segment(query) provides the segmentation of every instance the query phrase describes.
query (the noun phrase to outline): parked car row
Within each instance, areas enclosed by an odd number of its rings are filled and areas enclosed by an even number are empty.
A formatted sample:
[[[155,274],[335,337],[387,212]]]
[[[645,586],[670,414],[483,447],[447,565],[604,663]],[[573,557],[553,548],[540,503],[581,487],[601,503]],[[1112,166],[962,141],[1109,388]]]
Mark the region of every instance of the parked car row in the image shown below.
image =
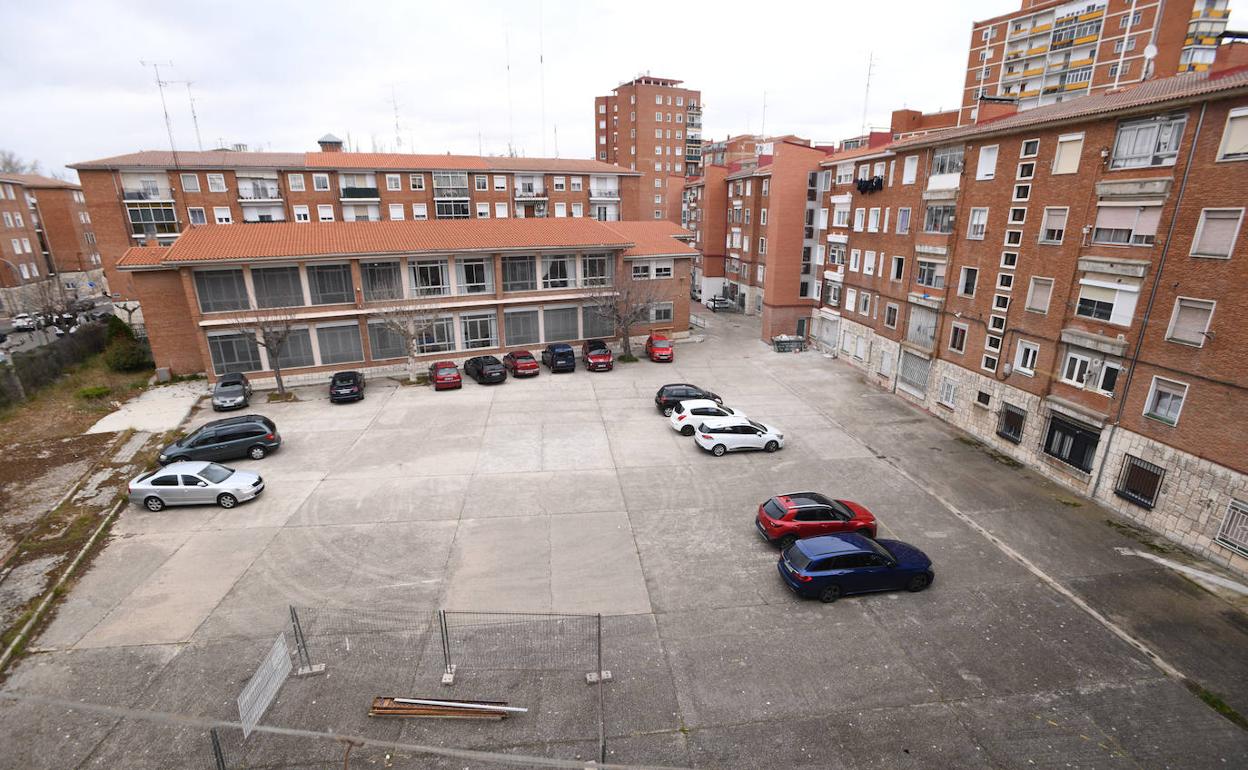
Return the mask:
[[[693,436],[698,446],[718,457],[732,451],[761,450],[770,453],[783,448],[785,438],[783,433],[774,427],[749,418],[741,411],[725,406],[717,394],[687,383],[673,383],[661,387],[655,395],[656,406],[670,421],[671,426],[684,436]]]
[[[550,373],[573,372],[577,369],[577,353],[571,345],[564,343],[554,343],[544,347],[536,358],[529,350],[508,351],[501,359],[491,355],[473,357],[464,362],[462,370],[455,362],[447,360],[432,363],[428,370],[428,377],[435,390],[461,388],[465,375],[480,384],[503,383],[509,376],[517,378],[538,376],[544,366]],[[613,371],[615,361],[613,352],[607,343],[600,339],[589,339],[582,344],[580,352],[581,363],[587,371]]]

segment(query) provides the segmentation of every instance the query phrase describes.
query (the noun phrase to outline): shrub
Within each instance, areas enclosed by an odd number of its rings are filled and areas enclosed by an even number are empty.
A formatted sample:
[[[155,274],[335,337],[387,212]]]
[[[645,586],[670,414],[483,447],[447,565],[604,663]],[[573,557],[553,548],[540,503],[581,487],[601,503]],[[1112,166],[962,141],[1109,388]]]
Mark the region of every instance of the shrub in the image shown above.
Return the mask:
[[[150,352],[144,345],[133,339],[119,338],[109,343],[104,352],[105,363],[111,370],[121,372],[129,372],[138,371],[152,367],[153,363]]]
[[[107,322],[107,338],[111,341],[120,338],[134,340],[135,336],[133,331],[128,324],[119,317],[115,315],[109,315]]]
[[[82,388],[78,390],[76,395],[80,398],[90,400],[100,399],[111,394],[112,390],[109,386],[102,385],[100,386],[91,386]]]

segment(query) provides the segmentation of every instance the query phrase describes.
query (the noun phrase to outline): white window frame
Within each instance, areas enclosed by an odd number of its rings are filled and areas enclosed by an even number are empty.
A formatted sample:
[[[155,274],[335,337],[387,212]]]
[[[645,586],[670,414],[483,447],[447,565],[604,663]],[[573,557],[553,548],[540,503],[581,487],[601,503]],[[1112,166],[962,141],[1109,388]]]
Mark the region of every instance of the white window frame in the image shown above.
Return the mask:
[[[1230,259],[1234,251],[1243,222],[1245,209],[1233,207],[1208,207],[1202,209],[1189,251],[1190,256],[1207,259]],[[1233,235],[1226,255],[1201,254],[1196,251],[1205,225],[1207,213],[1211,211],[1238,211],[1238,217]]]
[[[1036,276],[1032,276],[1029,284],[1028,293],[1025,301],[1024,310],[1041,314],[1047,314],[1047,310],[1052,301],[1052,296],[1055,283],[1055,279],[1048,277]],[[1033,299],[1037,282],[1047,282],[1049,289],[1049,296],[1043,308],[1033,307]]]
[[[205,207],[188,207],[188,224],[196,225],[197,224],[207,224]],[[194,216],[192,212],[194,212],[198,210],[201,221],[197,223],[194,220]],[[6,212],[5,217],[9,216]]]
[[[991,180],[995,178],[995,171],[998,159],[999,151],[999,145],[986,145],[979,148],[976,171],[976,180],[982,181],[987,180]],[[987,157],[991,157],[991,163],[986,162]]]
[[[959,323],[955,322],[951,324],[949,338],[947,342],[947,349],[958,354],[964,354],[969,337],[969,325],[964,323]],[[958,329],[962,332],[961,337],[962,346],[959,348],[954,346],[955,333]]]
[[[318,212],[318,222],[331,222],[335,221],[335,214],[333,204],[320,204],[317,206]]]
[[[1029,377],[1034,376],[1040,348],[1038,344],[1030,341],[1020,340],[1016,349],[1016,353],[1014,365],[1014,371]],[[1027,357],[1029,352],[1031,360],[1030,366],[1025,364]]]
[[[312,173],[313,189],[315,191],[330,191],[330,186],[329,175],[326,173]]]
[[[985,207],[972,207],[969,212],[966,238],[969,240],[985,240],[987,229],[989,212],[989,208]],[[977,229],[976,215],[982,211],[982,222],[978,222],[979,228]]]
[[[1092,359],[1086,355],[1069,351],[1063,361],[1062,368],[1058,378],[1063,383],[1083,389],[1091,370]],[[1075,364],[1075,374],[1077,378],[1081,367],[1083,379],[1072,379],[1068,375],[1073,360]]]
[[[1170,342],[1193,347],[1204,347],[1204,342],[1208,337],[1208,333],[1216,307],[1216,300],[1179,296],[1175,300],[1171,318],[1167,328],[1165,339]],[[1174,337],[1175,325],[1178,319],[1181,307],[1184,302],[1208,306],[1208,313],[1204,327],[1200,332],[1200,340],[1196,342],[1180,339]]]
[[[180,184],[184,193],[198,193],[201,191],[198,174],[192,173],[182,173],[180,176]],[[192,185],[187,184],[188,180],[192,181]]]
[[[287,176],[288,188],[290,192],[303,192],[306,190],[304,176],[302,173],[288,173]]]
[[[1153,376],[1149,392],[1144,407],[1143,416],[1173,427],[1177,427],[1190,388],[1188,384],[1178,381],[1158,376]],[[1162,390],[1168,389],[1170,395],[1175,395],[1174,390],[1181,389],[1179,405],[1172,421],[1168,418],[1154,411],[1155,403],[1159,390],[1158,385],[1162,383]]]
[[[401,191],[401,174],[392,174],[388,173],[385,175],[386,191]]]
[[[1082,132],[1058,136],[1057,144],[1050,170],[1051,175],[1065,175],[1078,173],[1085,135]],[[1058,163],[1063,156],[1063,146],[1077,145],[1073,151],[1075,154],[1074,167],[1066,170],[1059,170]]]
[[[299,205],[294,205],[292,209],[294,221],[298,223],[305,223],[310,222],[310,210],[308,205],[304,204],[297,204]],[[300,218],[302,214],[302,219]]]
[[[412,217],[414,221],[424,221],[428,219],[428,203],[412,203]]]
[[[508,203],[505,201],[494,202],[494,218],[508,218]]]
[[[224,174],[220,173],[208,173],[206,176],[208,192],[213,193],[224,193],[228,191],[225,181]]]
[[[232,212],[228,206],[218,206],[213,207],[214,215],[214,224],[233,224]]]
[[[1230,128],[1233,120],[1240,120],[1248,125],[1248,107],[1239,107],[1229,111],[1224,127],[1215,162],[1232,162],[1248,160],[1248,149],[1231,157],[1227,157],[1227,144],[1230,137]]]
[[[401,203],[392,203],[388,205],[388,218],[392,221],[403,221],[405,218],[405,206]]]

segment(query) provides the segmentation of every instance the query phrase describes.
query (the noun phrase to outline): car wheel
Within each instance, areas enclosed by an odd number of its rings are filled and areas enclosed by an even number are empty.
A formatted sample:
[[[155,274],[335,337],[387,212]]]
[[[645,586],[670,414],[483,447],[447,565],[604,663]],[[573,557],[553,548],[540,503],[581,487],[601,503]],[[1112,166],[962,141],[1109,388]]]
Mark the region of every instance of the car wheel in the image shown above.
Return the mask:
[[[674,409],[672,406],[664,406],[662,412],[665,417],[670,417]]]
[[[686,436],[692,436],[695,431],[692,425],[687,425],[682,427],[680,431],[681,435]]]
[[[217,501],[219,506],[225,509],[230,509],[236,506],[238,502],[236,498],[231,494],[227,493],[224,493],[218,496]]]
[[[767,442],[764,448],[765,452],[771,453],[775,452],[779,447],[778,442],[773,440]]]
[[[250,448],[248,452],[249,457],[254,460],[259,460],[264,458],[267,453],[265,447],[257,445]]]
[[[842,590],[840,586],[836,584],[831,584],[826,587],[820,592],[819,597],[820,601],[824,603],[831,603],[836,601],[842,596]]]
[[[725,446],[726,445],[718,444],[711,449],[713,455],[717,457],[721,457],[725,454],[727,450]]]
[[[152,496],[146,498],[144,501],[144,505],[149,511],[158,512],[165,508],[165,504],[163,500],[158,497]]]
[[[907,584],[907,590],[911,592],[918,592],[924,590],[931,584],[932,578],[930,574],[926,573],[921,573],[913,576]]]
[[[779,544],[781,550],[787,550],[795,544],[799,538],[794,535],[787,535],[780,539]]]

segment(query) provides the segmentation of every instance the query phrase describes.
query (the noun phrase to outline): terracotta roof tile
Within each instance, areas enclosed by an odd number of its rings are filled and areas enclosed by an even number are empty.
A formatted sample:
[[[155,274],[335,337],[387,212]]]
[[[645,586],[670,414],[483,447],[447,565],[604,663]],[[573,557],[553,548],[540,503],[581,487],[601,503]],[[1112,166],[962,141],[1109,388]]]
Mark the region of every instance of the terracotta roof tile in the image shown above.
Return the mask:
[[[293,222],[192,227],[183,232],[160,261],[167,265],[231,260],[378,254],[403,254],[553,248],[626,248],[634,245],[632,240],[604,223],[584,218],[559,218],[555,219],[519,219],[347,222],[309,224]]]
[[[16,183],[32,189],[43,189],[52,188],[81,190],[80,186],[74,183],[37,174],[2,173],[0,177],[0,181]]]
[[[693,233],[670,221],[660,221],[619,221],[604,223],[607,227],[634,244],[624,252],[624,257],[665,256],[695,256],[698,252],[682,239],[692,238]]]
[[[117,268],[134,268],[158,266],[162,263],[164,257],[169,251],[171,247],[130,247],[122,254],[117,263]]]
[[[304,153],[214,151],[186,151],[177,153],[178,167],[189,169],[214,169],[243,167],[266,168],[298,168],[304,164]],[[131,167],[169,169],[175,168],[173,153],[166,151],[142,151],[72,164],[68,167],[76,169],[110,169]]]
[[[471,171],[476,170],[487,170],[491,167],[486,162],[486,158],[476,156],[456,155],[334,152],[309,152],[303,155],[301,165],[315,169],[363,169],[444,170]]]
[[[840,163],[865,157],[882,156],[889,154],[894,143],[872,147],[861,147],[831,154],[821,162],[820,166],[833,166]]]

